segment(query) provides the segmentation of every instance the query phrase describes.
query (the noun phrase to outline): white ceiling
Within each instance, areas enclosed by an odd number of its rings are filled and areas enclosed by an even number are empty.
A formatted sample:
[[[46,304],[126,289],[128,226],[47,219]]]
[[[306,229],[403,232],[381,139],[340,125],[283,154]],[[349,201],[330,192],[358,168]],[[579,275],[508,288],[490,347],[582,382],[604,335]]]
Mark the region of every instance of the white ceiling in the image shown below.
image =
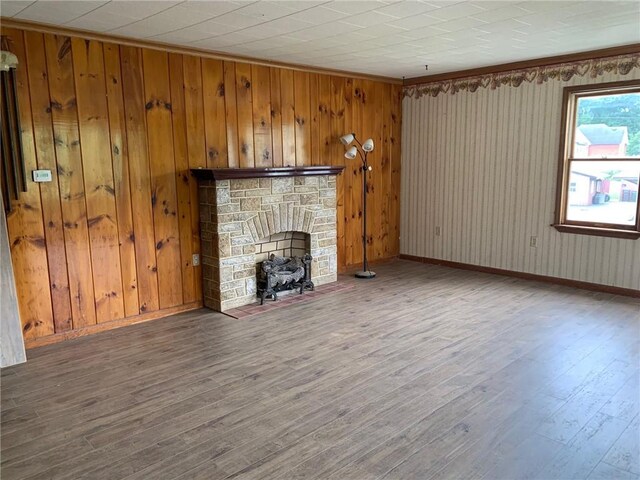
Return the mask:
[[[170,1],[55,1],[51,0],[21,1],[1,0],[0,8],[2,16],[122,36],[276,61],[400,78],[426,75],[424,64],[429,64],[428,74],[432,74],[628,44],[640,42],[640,1],[585,1],[383,0],[350,0]]]

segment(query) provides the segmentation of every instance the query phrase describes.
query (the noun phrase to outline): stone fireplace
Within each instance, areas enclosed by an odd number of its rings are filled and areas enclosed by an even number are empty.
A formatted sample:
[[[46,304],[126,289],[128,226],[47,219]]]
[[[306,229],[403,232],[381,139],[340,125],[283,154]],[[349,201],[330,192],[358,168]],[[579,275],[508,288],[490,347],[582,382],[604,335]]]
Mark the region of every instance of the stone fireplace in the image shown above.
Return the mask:
[[[199,181],[200,223],[204,305],[220,312],[256,302],[257,296],[256,267],[264,255],[273,252],[293,255],[312,254],[312,280],[316,286],[337,280],[336,202],[336,175],[342,171],[342,167],[285,167],[260,169],[197,169],[192,171]]]

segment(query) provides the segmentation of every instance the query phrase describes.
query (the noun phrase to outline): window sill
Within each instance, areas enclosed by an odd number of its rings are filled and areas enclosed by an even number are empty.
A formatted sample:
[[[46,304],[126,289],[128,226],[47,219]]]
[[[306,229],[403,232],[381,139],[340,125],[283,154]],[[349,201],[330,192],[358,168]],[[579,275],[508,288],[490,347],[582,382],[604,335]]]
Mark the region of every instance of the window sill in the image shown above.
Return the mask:
[[[631,239],[635,240],[640,238],[640,232],[629,230],[623,230],[603,228],[582,226],[563,224],[551,224],[555,229],[561,232],[566,233],[597,236],[617,238],[627,239]]]

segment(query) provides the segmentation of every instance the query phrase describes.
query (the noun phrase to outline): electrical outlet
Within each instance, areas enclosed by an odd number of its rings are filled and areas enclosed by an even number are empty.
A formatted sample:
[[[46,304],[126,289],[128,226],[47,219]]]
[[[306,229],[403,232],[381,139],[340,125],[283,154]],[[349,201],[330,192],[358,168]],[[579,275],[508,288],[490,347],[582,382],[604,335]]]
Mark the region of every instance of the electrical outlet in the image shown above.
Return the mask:
[[[32,177],[34,182],[38,183],[51,182],[52,180],[52,174],[51,170],[33,170],[32,173]]]
[[[537,246],[537,237],[535,236],[531,236],[530,239],[530,247],[536,248]]]
[[[436,226],[435,229],[435,234],[436,236],[440,236],[441,234],[441,228],[440,226]]]
[[[198,254],[193,254],[192,257],[192,266],[199,266],[200,264],[200,255]]]

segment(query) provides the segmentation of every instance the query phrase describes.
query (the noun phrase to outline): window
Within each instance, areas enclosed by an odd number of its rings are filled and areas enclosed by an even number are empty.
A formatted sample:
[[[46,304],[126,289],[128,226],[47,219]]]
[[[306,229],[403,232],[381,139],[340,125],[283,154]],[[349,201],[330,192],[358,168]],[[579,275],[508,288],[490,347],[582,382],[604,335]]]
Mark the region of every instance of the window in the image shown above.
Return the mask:
[[[640,81],[634,81],[565,88],[563,99],[562,131],[555,226],[559,230],[565,232],[640,239],[640,206],[639,196],[640,174]]]

